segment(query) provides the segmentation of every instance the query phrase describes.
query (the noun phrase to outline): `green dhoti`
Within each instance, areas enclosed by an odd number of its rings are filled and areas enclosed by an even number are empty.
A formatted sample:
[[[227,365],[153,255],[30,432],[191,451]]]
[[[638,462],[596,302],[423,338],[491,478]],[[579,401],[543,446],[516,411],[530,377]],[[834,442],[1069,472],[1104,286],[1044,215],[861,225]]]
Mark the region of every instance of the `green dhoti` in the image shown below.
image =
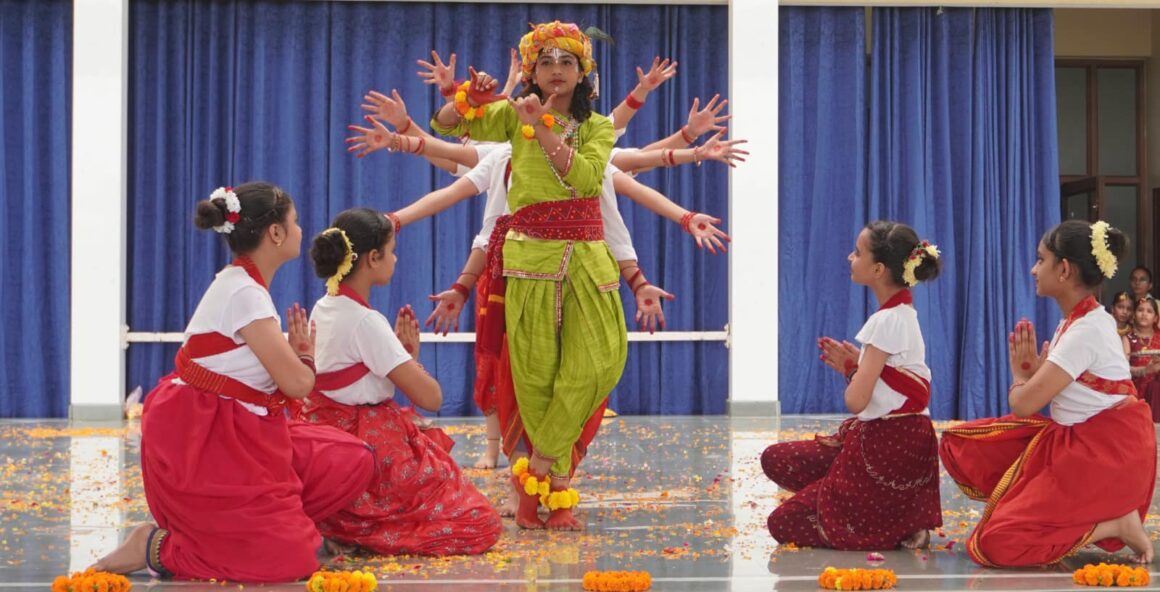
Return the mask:
[[[604,242],[577,242],[565,262],[566,268],[561,279],[530,279],[512,275],[506,278],[505,315],[513,383],[521,420],[534,449],[540,456],[555,459],[550,471],[557,475],[568,475],[571,468],[573,446],[590,416],[596,411],[621,378],[627,355],[627,336],[623,310],[618,290],[617,265]]]

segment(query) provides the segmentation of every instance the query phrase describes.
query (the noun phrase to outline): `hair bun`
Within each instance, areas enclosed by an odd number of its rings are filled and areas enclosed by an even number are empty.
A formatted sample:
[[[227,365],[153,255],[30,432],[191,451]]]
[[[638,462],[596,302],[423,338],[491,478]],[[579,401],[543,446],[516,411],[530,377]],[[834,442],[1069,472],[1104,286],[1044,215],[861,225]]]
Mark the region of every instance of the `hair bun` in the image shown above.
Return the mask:
[[[206,199],[198,202],[194,222],[196,227],[203,230],[211,229],[221,225],[226,221],[226,209],[224,200],[218,199],[214,200]]]
[[[310,254],[313,262],[316,275],[324,279],[329,278],[335,274],[339,265],[344,261],[347,253],[347,245],[342,236],[336,232],[318,234],[313,240]]]

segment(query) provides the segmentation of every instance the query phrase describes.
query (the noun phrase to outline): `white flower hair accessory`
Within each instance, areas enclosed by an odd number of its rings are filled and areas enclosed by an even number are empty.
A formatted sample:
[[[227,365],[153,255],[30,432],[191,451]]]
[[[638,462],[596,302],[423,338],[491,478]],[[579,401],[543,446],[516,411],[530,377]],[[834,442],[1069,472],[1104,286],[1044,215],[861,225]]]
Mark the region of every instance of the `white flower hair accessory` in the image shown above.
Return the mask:
[[[929,241],[923,240],[913,249],[904,263],[902,276],[905,284],[909,287],[913,287],[918,284],[918,280],[915,275],[915,271],[924,257],[929,257],[933,259],[939,259],[940,253],[936,245],[929,243]]]
[[[1098,221],[1091,226],[1091,251],[1096,261],[1098,268],[1105,277],[1110,279],[1114,276],[1117,270],[1118,264],[1116,257],[1111,253],[1108,242],[1108,232],[1110,225],[1104,221]]]
[[[219,187],[213,192],[209,198],[211,202],[217,199],[222,199],[225,204],[227,212],[224,222],[220,225],[212,227],[216,232],[227,234],[232,232],[235,228],[235,224],[241,220],[240,212],[241,208],[240,201],[232,187]]]

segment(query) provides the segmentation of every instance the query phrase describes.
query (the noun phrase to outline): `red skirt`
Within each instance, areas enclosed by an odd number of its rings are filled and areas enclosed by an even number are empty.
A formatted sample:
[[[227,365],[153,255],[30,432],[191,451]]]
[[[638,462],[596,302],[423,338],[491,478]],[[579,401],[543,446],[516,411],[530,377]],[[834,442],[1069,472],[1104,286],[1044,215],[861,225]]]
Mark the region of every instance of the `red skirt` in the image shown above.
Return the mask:
[[[930,418],[924,415],[900,415],[869,421],[848,418],[833,437],[818,437],[814,442],[774,444],[763,455],[763,467],[777,483],[791,483],[802,488],[771,513],[768,524],[771,534],[780,542],[847,550],[892,549],[911,534],[943,525],[939,494],[938,443]],[[787,453],[779,455],[779,447]],[[802,444],[814,450],[803,449]]]
[[[985,512],[967,541],[967,549],[973,560],[984,566],[1015,567],[1055,564],[1087,544],[1096,524],[1137,510],[1142,520],[1151,502],[1157,462],[1155,431],[1148,404],[1131,399],[1124,404],[1102,412],[1080,424],[1064,426],[1042,417],[1019,418],[1009,416],[971,421],[943,432],[940,452],[945,469],[968,496],[986,502]],[[1113,553],[1125,546],[1118,540],[1094,541],[1100,547]]]
[[[183,384],[173,384],[173,375],[164,378],[145,400],[142,428],[141,463],[146,500],[158,526],[170,532],[161,548],[161,564],[179,579],[215,579],[243,582],[285,582],[308,577],[319,565],[315,555],[321,541],[315,523],[338,511],[365,490],[374,473],[373,457],[365,444],[337,430],[291,422],[282,415],[257,416],[232,400]]]
[[[382,555],[416,554],[436,556],[483,553],[496,544],[502,531],[502,524],[498,513],[483,494],[463,475],[449,453],[450,448],[440,430],[421,430],[413,420],[414,412],[401,407],[392,400],[374,405],[349,406],[337,403],[324,396],[312,395],[307,400],[302,415],[308,422],[336,427],[363,440],[373,448],[379,476],[353,504],[318,524],[323,536],[359,546]]]

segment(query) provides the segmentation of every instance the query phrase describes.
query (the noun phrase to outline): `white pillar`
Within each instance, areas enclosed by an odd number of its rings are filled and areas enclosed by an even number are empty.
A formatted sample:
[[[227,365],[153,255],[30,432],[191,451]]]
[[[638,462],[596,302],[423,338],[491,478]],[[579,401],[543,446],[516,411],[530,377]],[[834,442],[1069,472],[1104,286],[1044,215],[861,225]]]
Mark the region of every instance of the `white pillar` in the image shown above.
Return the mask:
[[[126,169],[128,42],[128,0],[74,0],[72,115],[72,195],[70,415],[75,419],[119,419],[125,384],[125,352],[122,335],[126,322]]]
[[[778,185],[778,3],[767,0],[731,0],[729,6],[729,50],[731,136],[749,140],[747,161],[732,171],[730,183],[729,230],[733,240],[730,250],[730,385],[729,410],[731,414],[773,415],[778,412]]]

